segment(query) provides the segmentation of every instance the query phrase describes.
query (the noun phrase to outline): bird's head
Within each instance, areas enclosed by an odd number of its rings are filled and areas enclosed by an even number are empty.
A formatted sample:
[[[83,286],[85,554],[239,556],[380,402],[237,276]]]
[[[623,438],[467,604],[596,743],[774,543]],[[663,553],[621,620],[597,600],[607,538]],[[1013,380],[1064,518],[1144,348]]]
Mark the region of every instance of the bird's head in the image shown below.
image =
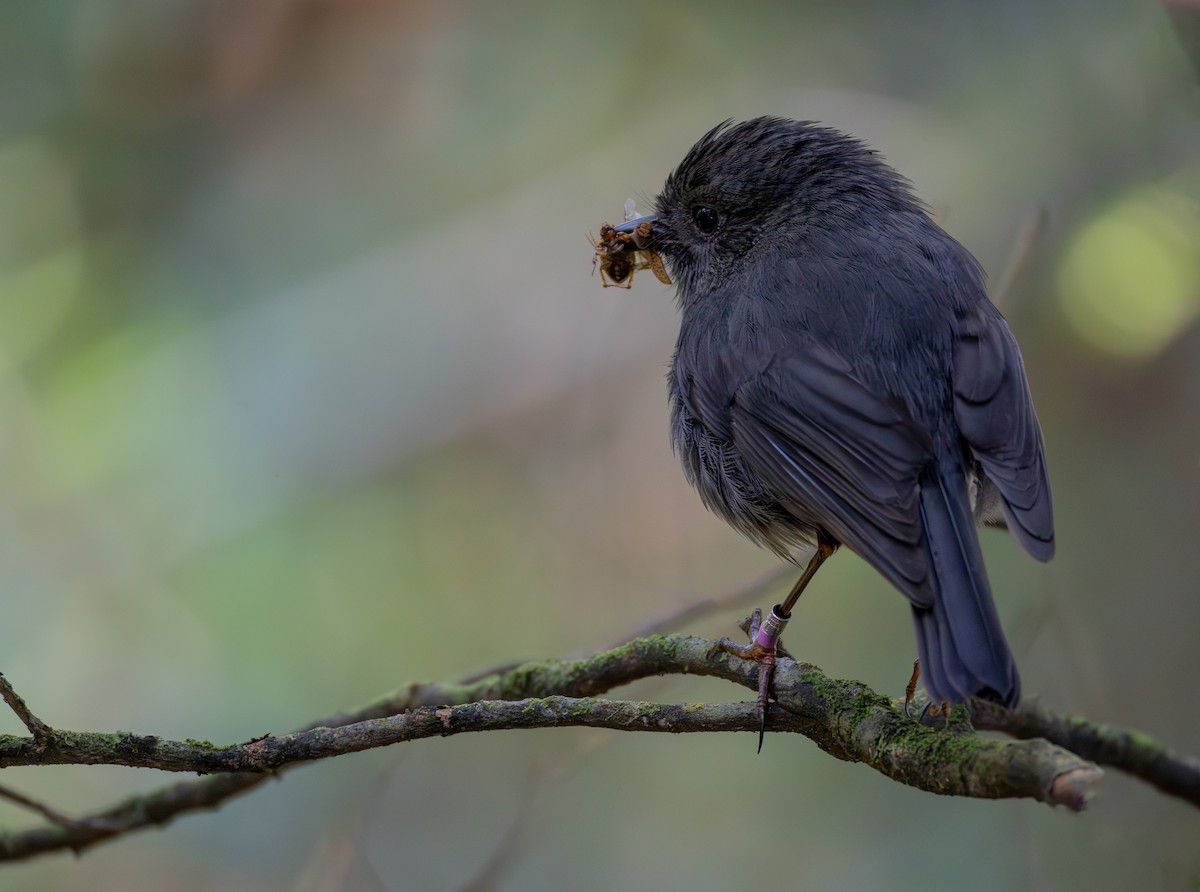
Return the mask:
[[[921,207],[907,182],[865,144],[832,128],[774,117],[763,117],[740,123],[724,122],[703,135],[669,177],[655,201],[655,212],[616,227],[623,232],[653,222],[651,238],[641,244],[664,254],[679,286],[680,300],[686,305],[693,295],[711,293],[755,253],[774,250],[803,251],[806,243],[837,237],[838,230],[900,211],[919,211]]]

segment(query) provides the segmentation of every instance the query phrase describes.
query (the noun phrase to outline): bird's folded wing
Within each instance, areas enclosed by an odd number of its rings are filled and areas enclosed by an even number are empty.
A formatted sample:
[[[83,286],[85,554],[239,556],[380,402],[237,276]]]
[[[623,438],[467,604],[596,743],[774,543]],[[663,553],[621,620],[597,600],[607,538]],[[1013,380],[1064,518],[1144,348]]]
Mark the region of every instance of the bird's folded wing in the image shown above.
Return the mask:
[[[956,420],[975,457],[1003,497],[1009,528],[1028,553],[1040,560],[1048,560],[1054,553],[1053,514],[1041,433],[1033,407],[1017,342],[1002,318],[981,313],[964,321],[954,352],[953,375]]]
[[[809,346],[745,364],[740,375],[730,368],[726,380],[738,381],[728,411],[733,443],[753,473],[767,483],[786,507],[800,516],[813,518],[836,538],[870,562],[917,606],[930,607],[932,598],[919,503],[919,480],[934,456],[928,435],[899,402],[877,395],[857,380],[844,360],[822,347]]]

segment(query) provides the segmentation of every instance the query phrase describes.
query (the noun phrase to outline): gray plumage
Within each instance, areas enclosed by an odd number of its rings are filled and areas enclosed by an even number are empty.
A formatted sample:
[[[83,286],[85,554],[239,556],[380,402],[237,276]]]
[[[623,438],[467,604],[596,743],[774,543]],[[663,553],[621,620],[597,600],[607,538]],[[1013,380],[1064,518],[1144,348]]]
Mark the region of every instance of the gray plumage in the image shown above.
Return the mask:
[[[678,285],[682,322],[669,378],[672,439],[686,474],[707,506],[748,537],[786,557],[822,536],[861,555],[910,600],[926,686],[933,698],[958,702],[977,694],[1014,706],[1021,695],[1018,675],[992,601],[975,528],[976,520],[1007,525],[1028,553],[1045,561],[1054,549],[1051,501],[1040,434],[1016,341],[985,291],[981,269],[972,256],[928,217],[905,180],[858,140],[812,123],[763,118],[713,129],[690,150],[655,201],[654,247],[665,256]]]

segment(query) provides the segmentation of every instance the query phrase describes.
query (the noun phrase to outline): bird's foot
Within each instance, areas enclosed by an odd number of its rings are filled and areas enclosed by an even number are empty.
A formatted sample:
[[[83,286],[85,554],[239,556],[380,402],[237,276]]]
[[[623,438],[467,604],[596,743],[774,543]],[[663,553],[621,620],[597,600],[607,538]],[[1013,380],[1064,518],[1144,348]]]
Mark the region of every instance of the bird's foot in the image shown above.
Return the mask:
[[[919,724],[934,727],[949,728],[951,723],[951,715],[955,705],[945,700],[938,702],[929,699],[914,720]],[[917,700],[916,695],[917,686],[921,675],[920,659],[914,661],[911,676],[906,686],[903,707],[903,712],[906,717],[913,718],[912,711],[912,705]]]
[[[917,719],[918,724],[934,727],[946,728],[950,726],[952,704],[944,700],[939,703],[928,701]]]
[[[756,714],[759,720],[759,732],[758,749],[760,753],[764,737],[769,704],[769,691],[777,656],[781,650],[779,639],[790,617],[779,616],[777,604],[766,620],[762,620],[761,610],[756,608],[742,627],[750,637],[751,643],[743,646],[726,638],[718,639],[711,652],[725,652],[746,660],[752,660],[759,664],[758,693],[756,703]]]

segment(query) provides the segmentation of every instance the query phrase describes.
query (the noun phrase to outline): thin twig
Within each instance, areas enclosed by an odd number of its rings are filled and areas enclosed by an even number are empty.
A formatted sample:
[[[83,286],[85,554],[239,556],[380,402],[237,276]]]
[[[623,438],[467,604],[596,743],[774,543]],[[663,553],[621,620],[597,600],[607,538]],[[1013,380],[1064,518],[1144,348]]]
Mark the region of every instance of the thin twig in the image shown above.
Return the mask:
[[[1049,216],[1043,207],[1039,207],[1027,215],[1020,228],[1002,275],[990,297],[997,307],[1004,308],[1011,302],[1016,285],[1030,265],[1034,254],[1034,250],[1045,234]]]
[[[58,811],[47,805],[30,798],[19,792],[8,787],[0,786],[0,797],[13,803],[36,813],[61,826],[72,828],[79,826],[79,821]]]
[[[654,619],[642,623],[608,645],[605,649],[613,649],[636,639],[654,635],[681,631],[688,625],[716,613],[736,610],[797,572],[796,565],[789,563],[783,563],[747,582],[720,594],[688,603]],[[476,671],[462,680],[463,684],[472,683],[488,676],[502,674],[516,668],[521,663],[512,661]],[[585,653],[598,652],[592,649]]]
[[[748,582],[719,595],[702,599],[685,605],[660,617],[640,625],[609,647],[615,647],[632,640],[650,635],[680,631],[690,623],[719,612],[733,610],[746,604],[780,582],[797,573],[797,568],[793,564],[783,563]]]
[[[49,737],[53,732],[52,728],[33,714],[28,708],[23,699],[15,691],[7,679],[0,672],[0,695],[22,722],[33,737],[40,740]]]
[[[541,776],[531,773],[528,784],[523,788],[521,800],[505,831],[487,859],[470,879],[461,887],[460,892],[487,892],[498,887],[522,851],[521,841],[528,833],[531,820],[535,812],[535,803],[544,782]]]

